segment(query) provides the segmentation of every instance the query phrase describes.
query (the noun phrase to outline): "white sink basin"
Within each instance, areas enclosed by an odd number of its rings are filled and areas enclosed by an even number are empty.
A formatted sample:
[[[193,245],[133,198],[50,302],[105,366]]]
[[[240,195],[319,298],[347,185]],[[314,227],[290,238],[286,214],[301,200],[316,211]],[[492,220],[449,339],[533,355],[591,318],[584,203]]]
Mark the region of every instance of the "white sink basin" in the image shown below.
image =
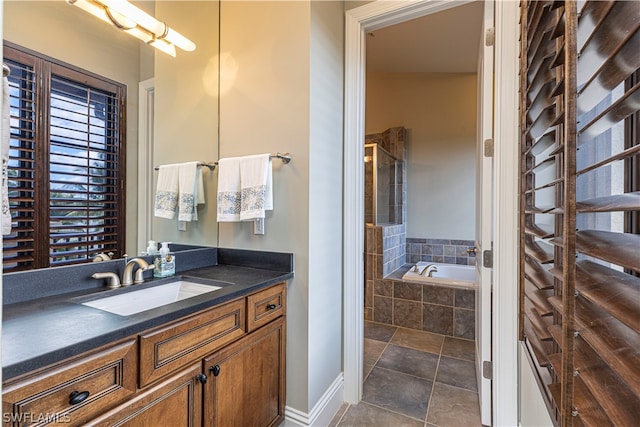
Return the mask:
[[[175,282],[108,297],[85,302],[81,304],[95,308],[122,316],[127,316],[193,297],[202,294],[215,291],[221,289],[221,287],[190,282],[188,281],[180,280]]]

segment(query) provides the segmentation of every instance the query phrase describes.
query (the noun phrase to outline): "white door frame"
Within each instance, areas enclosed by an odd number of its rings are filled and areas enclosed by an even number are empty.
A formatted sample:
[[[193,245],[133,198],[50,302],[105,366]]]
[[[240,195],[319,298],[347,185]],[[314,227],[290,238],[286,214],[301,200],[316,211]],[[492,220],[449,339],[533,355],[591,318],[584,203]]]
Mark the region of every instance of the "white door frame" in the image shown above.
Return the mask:
[[[496,1],[495,71],[497,80],[495,107],[495,167],[494,208],[496,224],[494,247],[494,309],[493,313],[494,337],[493,347],[494,359],[493,383],[494,425],[518,425],[517,320],[517,238],[518,220],[517,183],[518,171],[517,154],[518,130],[517,95],[518,47],[518,1]],[[343,279],[344,283],[344,356],[345,402],[353,404],[359,403],[362,395],[362,373],[364,330],[364,285],[363,281],[364,227],[364,202],[362,196],[364,189],[363,157],[365,88],[365,38],[366,32],[463,4],[459,1],[425,0],[407,1],[378,1],[347,11],[345,26],[345,64],[344,201]]]

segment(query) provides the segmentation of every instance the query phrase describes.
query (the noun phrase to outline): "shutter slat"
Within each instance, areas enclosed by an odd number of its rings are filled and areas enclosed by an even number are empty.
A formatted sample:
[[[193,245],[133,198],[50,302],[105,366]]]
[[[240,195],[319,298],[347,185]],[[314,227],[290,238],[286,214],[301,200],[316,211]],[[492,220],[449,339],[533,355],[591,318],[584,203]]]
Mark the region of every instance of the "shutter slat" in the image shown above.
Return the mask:
[[[580,142],[598,136],[618,123],[637,111],[640,104],[640,81],[622,97],[610,106],[604,111],[592,120],[585,124],[578,131]]]
[[[640,278],[614,270],[594,262],[585,260],[577,263],[576,287],[581,295],[600,307],[640,334]]]
[[[542,290],[553,289],[553,276],[542,267],[541,265],[534,261],[529,257],[525,257],[526,268],[524,274],[537,288]]]
[[[576,247],[579,252],[640,272],[640,235],[592,230],[586,230],[576,232]]]
[[[640,67],[640,55],[637,54],[640,50],[640,37],[637,35],[627,43],[614,55],[605,62],[600,69],[596,72],[579,92],[578,101],[578,110],[580,114],[589,111],[593,108],[607,95],[622,82],[628,78],[634,71]]]
[[[640,395],[640,335],[636,332],[625,326],[616,319],[583,298],[578,298],[576,308],[579,332],[582,337],[592,348],[638,397]]]
[[[528,223],[525,227],[525,232],[526,234],[545,239],[554,236],[553,230],[549,229],[549,226],[547,225],[532,223]]]
[[[532,309],[525,310],[525,315],[529,320],[539,340],[544,341],[549,341],[553,339],[547,328],[551,324],[545,321],[540,315],[535,308],[530,308]]]
[[[589,427],[601,427],[614,426],[613,422],[609,418],[599,402],[588,389],[579,375],[574,379],[574,406],[583,424]]]
[[[527,298],[531,301],[533,305],[541,316],[548,316],[553,314],[553,309],[552,305],[549,300],[549,294],[547,291],[538,289],[535,285],[526,280],[525,283],[525,294]]]
[[[612,162],[624,159],[629,158],[640,153],[640,145],[636,145],[620,152],[616,154],[589,166],[579,170],[577,173],[579,175],[586,173],[608,164]]]
[[[575,363],[581,379],[594,397],[602,406],[604,410],[615,425],[626,426],[632,426],[637,424],[637,410],[640,406],[640,401],[624,384],[621,380],[579,336],[575,341]]]
[[[606,196],[598,198],[590,199],[577,202],[576,207],[577,212],[583,213],[592,212],[634,211],[640,210],[640,192],[631,192],[617,195]]]
[[[546,367],[550,365],[548,355],[551,354],[550,344],[540,341],[536,335],[531,324],[525,316],[524,323],[524,328],[525,334],[533,350],[537,360],[538,364],[542,367]]]
[[[525,254],[531,257],[537,261],[541,264],[545,264],[553,262],[553,249],[546,246],[542,247],[536,242],[530,239],[525,241]]]
[[[562,331],[562,329],[560,325],[555,324],[551,326],[548,329],[550,333],[557,345],[561,348],[563,348]]]
[[[633,1],[617,1],[607,15],[594,29],[589,35],[583,46],[579,48],[577,80],[578,87],[582,86],[611,55],[615,55],[627,41],[634,36],[640,26],[640,20],[637,19],[640,14],[640,3]],[[619,31],[622,27],[626,31]]]
[[[555,135],[555,128],[549,128],[545,133],[532,143],[525,153],[526,154],[532,153],[535,157],[548,149],[557,143]]]

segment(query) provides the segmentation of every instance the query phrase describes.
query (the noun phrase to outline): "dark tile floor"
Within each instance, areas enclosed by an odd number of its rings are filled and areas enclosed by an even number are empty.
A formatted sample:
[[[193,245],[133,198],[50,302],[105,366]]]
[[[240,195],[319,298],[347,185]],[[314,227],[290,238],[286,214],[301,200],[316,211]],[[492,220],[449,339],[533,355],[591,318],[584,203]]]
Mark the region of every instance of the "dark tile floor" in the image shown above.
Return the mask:
[[[365,321],[363,400],[357,405],[343,405],[331,422],[332,427],[414,427],[451,427],[481,426],[475,369],[475,345],[473,341]]]

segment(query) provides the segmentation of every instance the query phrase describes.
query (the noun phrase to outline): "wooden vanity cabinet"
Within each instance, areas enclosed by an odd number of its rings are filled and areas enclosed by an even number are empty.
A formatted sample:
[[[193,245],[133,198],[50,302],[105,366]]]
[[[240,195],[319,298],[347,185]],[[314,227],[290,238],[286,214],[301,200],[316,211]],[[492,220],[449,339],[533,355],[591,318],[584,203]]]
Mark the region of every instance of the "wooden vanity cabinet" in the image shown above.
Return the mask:
[[[281,317],[257,331],[204,359],[204,368],[208,378],[204,390],[204,427],[257,427],[278,425],[284,420],[285,384],[285,319]]]
[[[286,290],[285,283],[280,283],[244,297],[228,302],[143,332],[135,336],[11,380],[3,384],[3,426],[74,425],[173,427],[223,426],[260,427],[278,425],[284,418],[285,382],[285,332]]]
[[[37,371],[8,382],[3,385],[3,426],[24,426],[57,425],[73,426],[80,425],[136,393],[137,365],[137,344],[134,338],[90,352],[55,365]]]
[[[153,386],[138,394],[131,399],[90,422],[91,426],[111,427],[115,426],[148,427],[174,426],[197,427],[202,426],[202,385],[199,379],[202,371],[201,363],[197,363],[183,370],[158,384]]]

